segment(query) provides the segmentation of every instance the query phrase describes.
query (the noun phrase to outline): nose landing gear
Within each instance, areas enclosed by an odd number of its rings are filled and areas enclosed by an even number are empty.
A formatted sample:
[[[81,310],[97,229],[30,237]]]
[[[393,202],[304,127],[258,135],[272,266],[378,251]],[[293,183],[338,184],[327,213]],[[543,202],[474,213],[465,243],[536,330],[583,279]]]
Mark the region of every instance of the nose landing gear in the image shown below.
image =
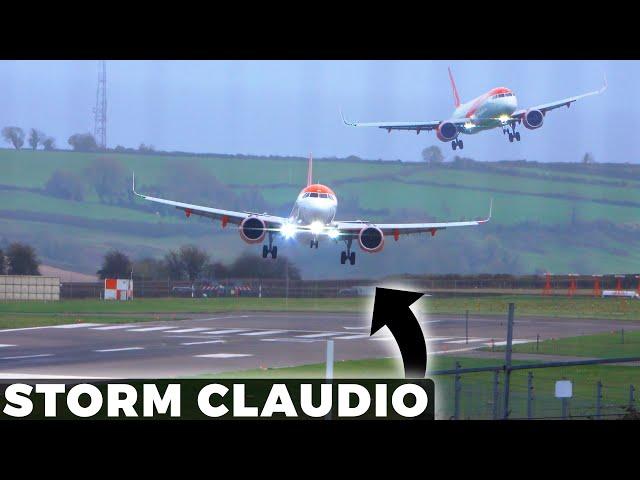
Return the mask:
[[[310,248],[318,248],[318,239],[315,239],[310,241]]]
[[[463,141],[461,139],[457,139],[451,142],[452,148],[455,152],[456,148],[458,148],[461,150],[463,149],[464,145]]]
[[[262,257],[267,258],[271,253],[271,258],[275,260],[277,257],[278,248],[272,244],[273,242],[273,233],[269,231],[269,245],[263,245]]]
[[[341,264],[345,264],[348,258],[350,264],[353,265],[355,264],[355,252],[351,252],[352,241],[351,237],[350,239],[345,240],[347,246],[347,250],[341,252]]]
[[[512,132],[509,132],[508,126],[507,128],[503,128],[503,134],[508,133],[508,137],[510,142],[513,143],[514,139],[519,142],[521,138],[520,136],[520,132],[516,132],[515,125],[515,124],[516,123],[512,124]]]

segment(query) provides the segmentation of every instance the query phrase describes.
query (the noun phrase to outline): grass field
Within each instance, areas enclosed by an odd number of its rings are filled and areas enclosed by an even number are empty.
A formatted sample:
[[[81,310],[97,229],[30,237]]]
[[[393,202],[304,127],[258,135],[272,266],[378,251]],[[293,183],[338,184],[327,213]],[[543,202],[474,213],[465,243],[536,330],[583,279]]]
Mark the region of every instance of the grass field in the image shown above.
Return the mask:
[[[555,339],[541,341],[538,345],[534,343],[514,345],[513,352],[520,353],[536,353],[552,355],[560,355],[590,357],[640,357],[640,331],[628,331],[616,330],[608,333]],[[497,347],[496,351],[504,351],[504,347]]]
[[[615,366],[585,366],[581,367],[539,369],[534,371],[534,417],[552,418],[561,416],[561,402],[554,398],[555,381],[562,379],[573,381],[573,396],[570,406],[570,414],[579,417],[593,414],[596,395],[596,385],[599,380],[603,382],[603,412],[618,415],[623,414],[629,398],[629,384],[634,383],[640,388],[640,371],[639,367]],[[493,372],[462,375],[461,418],[491,418],[493,406],[492,393]],[[402,378],[402,367],[400,359],[374,359],[336,362],[334,366],[334,378]],[[263,378],[274,379],[297,378],[324,378],[325,368],[324,363],[286,368],[253,370],[204,375],[203,378]],[[449,418],[453,415],[454,376],[429,376],[436,381],[436,418]],[[511,383],[511,418],[526,418],[526,397],[528,385],[528,371],[521,370],[512,372]],[[429,371],[454,368],[457,361],[464,368],[498,365],[500,361],[467,357],[433,356],[429,358]],[[525,362],[513,362],[520,365]]]
[[[333,186],[341,201],[342,214],[374,221],[407,221],[423,219],[454,220],[486,216],[490,197],[494,199],[494,216],[489,226],[464,232],[449,231],[425,244],[424,239],[403,239],[401,248],[389,248],[375,256],[361,256],[355,268],[345,271],[323,251],[316,255],[322,259],[310,265],[288,246],[282,254],[291,255],[306,276],[366,275],[407,272],[530,272],[539,269],[563,272],[579,269],[583,273],[635,270],[633,265],[640,264],[639,239],[625,229],[638,224],[640,174],[631,166],[625,165],[569,171],[561,165],[487,163],[468,169],[408,162],[355,162],[338,159],[319,159],[313,168],[318,179]],[[2,190],[2,186],[41,190],[55,169],[75,171],[80,177],[93,160],[106,154],[119,161],[126,172],[136,171],[141,188],[154,184],[160,191],[172,181],[171,172],[182,165],[195,165],[240,193],[258,189],[277,214],[287,215],[290,203],[305,180],[306,163],[303,158],[141,155],[109,153],[52,152],[0,149],[0,163],[3,167],[0,183],[0,245],[16,240],[33,243],[46,263],[91,274],[97,270],[104,248],[117,247],[136,257],[147,255],[157,256],[192,239],[205,248],[217,260],[232,259],[250,247],[216,234],[219,229],[195,229],[176,211],[164,217],[128,207],[126,203],[120,206],[102,205],[88,182],[84,202],[56,199],[38,191]],[[507,265],[499,260],[503,254],[483,255],[488,250],[495,250],[490,241],[519,260]],[[153,233],[159,224],[177,227],[162,236]],[[116,231],[107,221],[130,222],[130,227],[120,225]],[[571,234],[572,224],[584,230]],[[606,228],[594,223],[602,221],[608,222]],[[439,253],[437,259],[430,253],[433,248]]]

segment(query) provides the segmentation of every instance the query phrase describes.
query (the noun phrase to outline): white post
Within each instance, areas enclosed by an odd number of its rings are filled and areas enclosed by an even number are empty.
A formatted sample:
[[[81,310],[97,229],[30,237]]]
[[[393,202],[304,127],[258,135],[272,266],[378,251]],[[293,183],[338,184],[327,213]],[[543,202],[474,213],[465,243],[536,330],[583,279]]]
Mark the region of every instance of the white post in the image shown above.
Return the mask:
[[[334,352],[334,340],[327,340],[326,359],[326,368],[325,379],[333,379],[333,374]]]

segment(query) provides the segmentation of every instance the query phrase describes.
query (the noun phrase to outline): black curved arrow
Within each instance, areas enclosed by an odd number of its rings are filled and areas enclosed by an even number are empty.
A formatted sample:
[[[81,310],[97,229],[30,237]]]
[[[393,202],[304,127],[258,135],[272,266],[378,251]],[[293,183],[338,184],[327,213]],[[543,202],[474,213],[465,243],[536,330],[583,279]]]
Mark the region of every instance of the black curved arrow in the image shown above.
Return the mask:
[[[374,334],[386,325],[391,332],[399,346],[404,365],[405,378],[424,378],[426,373],[427,359],[427,352],[425,339],[418,321],[409,307],[424,295],[422,293],[376,287],[370,336]]]

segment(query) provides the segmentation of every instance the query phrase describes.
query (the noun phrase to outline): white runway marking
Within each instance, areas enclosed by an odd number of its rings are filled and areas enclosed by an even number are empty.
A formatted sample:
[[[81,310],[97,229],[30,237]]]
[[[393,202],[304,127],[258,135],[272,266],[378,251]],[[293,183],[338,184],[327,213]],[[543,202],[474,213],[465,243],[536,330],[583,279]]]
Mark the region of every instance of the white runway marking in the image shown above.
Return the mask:
[[[94,352],[104,353],[113,352],[127,351],[138,350],[142,350],[145,348],[143,347],[126,347],[122,348],[106,349],[94,350]]]
[[[91,330],[113,330],[120,329],[131,328],[135,326],[135,324],[122,324],[118,325],[113,325],[98,327],[91,328]]]
[[[321,341],[321,340],[306,339],[296,338],[286,338],[281,338],[259,339],[263,342],[282,342],[303,343],[311,343]]]
[[[366,326],[350,327],[346,326],[342,328],[353,330],[366,330],[371,328]]]
[[[191,342],[181,343],[181,345],[187,346],[205,344],[222,343],[226,343],[226,341],[224,340],[209,340],[207,341],[203,341]]]
[[[217,358],[224,359],[228,358],[247,357],[254,356],[250,354],[246,354],[224,353],[215,353],[217,354],[212,354],[196,355],[193,357],[206,358]]]
[[[457,338],[455,337],[429,337],[428,339],[427,337],[427,342],[431,343],[442,342],[447,340],[451,340]]]
[[[0,348],[9,347],[13,347],[17,345],[7,344],[0,344]]]
[[[285,333],[289,331],[285,330],[269,330],[267,331],[262,331],[245,333],[241,333],[238,335],[254,336],[273,335],[271,334]]]
[[[237,333],[250,331],[250,329],[232,329],[230,330],[211,330],[203,332],[204,333],[210,335],[220,335]]]
[[[223,319],[238,318],[247,318],[250,316],[248,315],[235,315],[231,316],[212,317],[206,318],[200,318],[190,319],[190,321],[207,321]]]
[[[196,332],[205,331],[209,329],[205,327],[199,327],[197,328],[190,328],[175,330],[174,330],[170,333],[185,333]]]
[[[469,338],[468,341],[470,343],[485,342],[489,340],[491,340],[487,338]],[[458,340],[448,341],[444,343],[451,344],[463,344],[467,342],[467,340],[465,339],[462,339]]]
[[[513,345],[518,344],[528,343],[535,342],[535,340],[515,339],[512,342]],[[505,346],[507,342],[505,341],[500,341],[498,342],[494,342],[493,345],[498,346]],[[485,344],[488,346],[492,346],[492,342],[489,342]]]
[[[53,326],[50,328],[66,329],[81,328],[98,326],[102,324],[96,323],[75,323],[73,324],[68,324]]]
[[[323,333],[320,333],[304,335],[299,335],[295,337],[302,338],[316,338],[332,336],[336,335],[340,335],[343,333],[339,332],[328,332]]]
[[[33,358],[46,357],[53,356],[53,354],[37,354],[35,355],[14,356],[5,357],[1,357],[0,360],[4,360],[23,359]]]
[[[351,335],[335,337],[334,339],[341,339],[346,340],[355,339],[366,338],[370,336],[371,335],[365,334],[358,334],[356,335]]]
[[[153,327],[136,328],[128,330],[128,331],[135,332],[143,332],[156,331],[169,330],[174,328],[176,327],[170,326],[157,326]]]

